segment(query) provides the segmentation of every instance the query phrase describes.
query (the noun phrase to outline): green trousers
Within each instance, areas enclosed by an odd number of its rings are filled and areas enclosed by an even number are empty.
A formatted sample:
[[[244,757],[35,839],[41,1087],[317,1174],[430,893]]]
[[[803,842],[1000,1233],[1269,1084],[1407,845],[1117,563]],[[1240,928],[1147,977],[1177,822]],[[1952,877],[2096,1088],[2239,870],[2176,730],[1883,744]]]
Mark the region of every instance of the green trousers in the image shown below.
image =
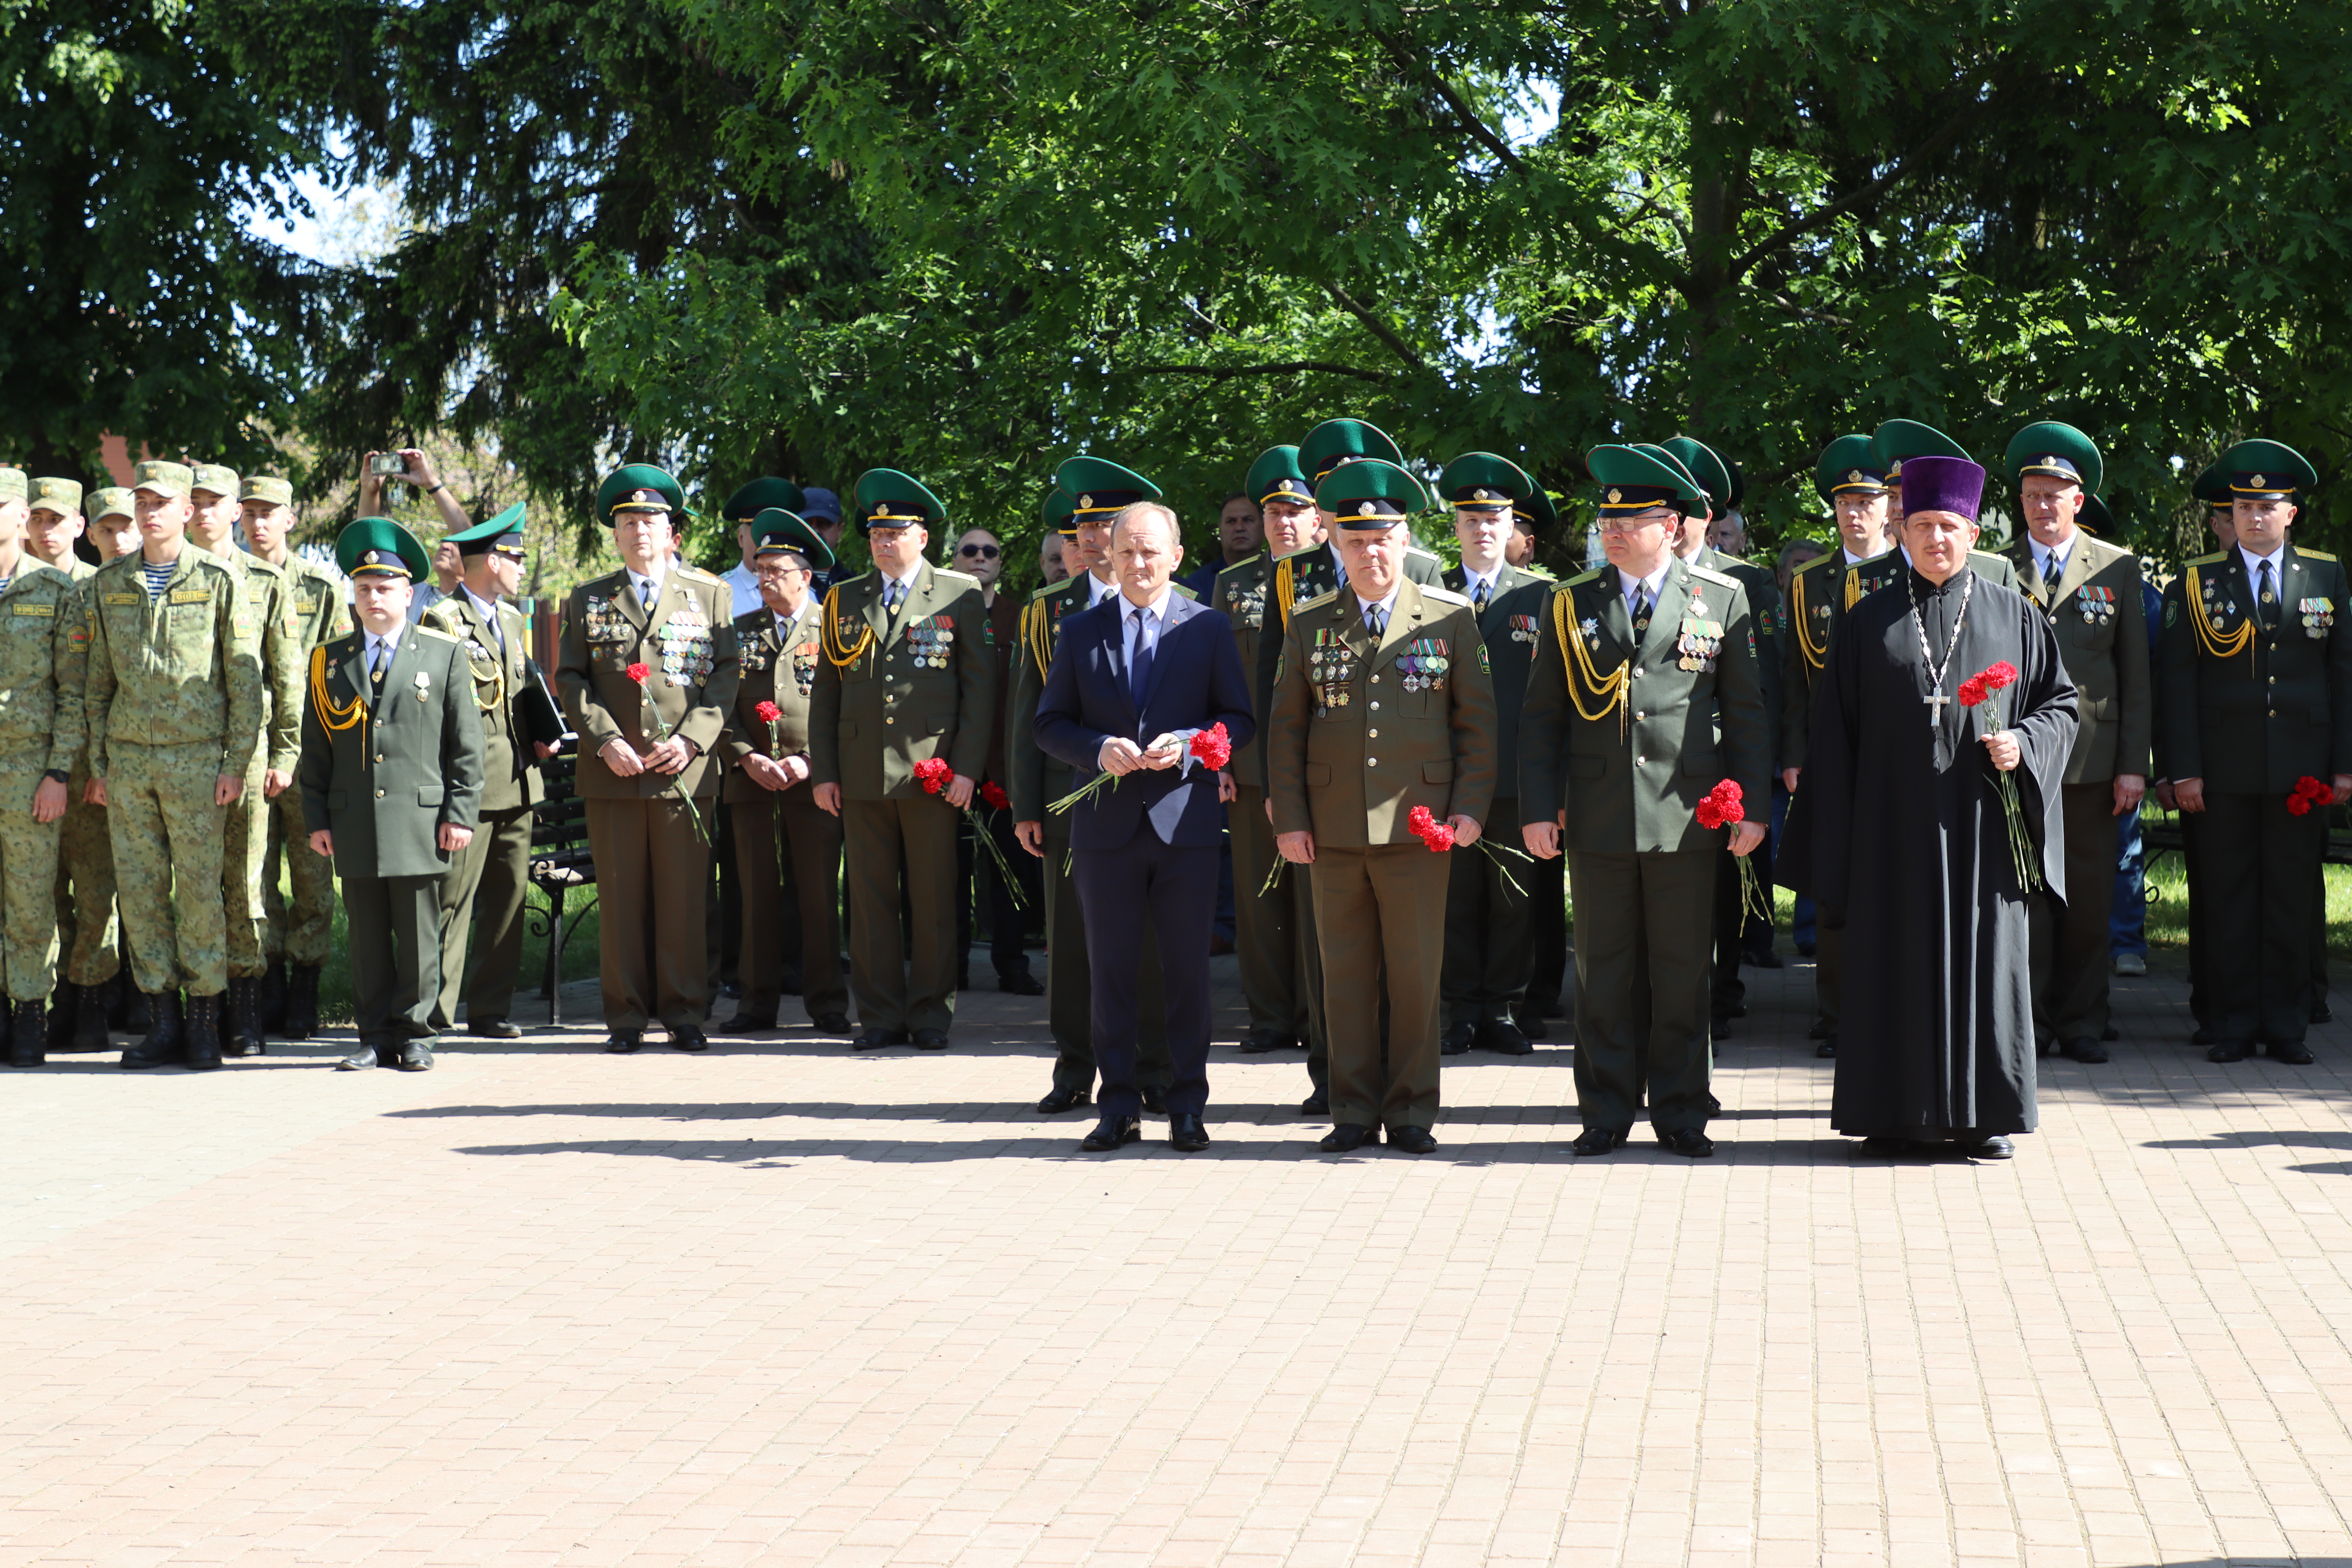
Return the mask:
[[[412,1039],[432,1040],[436,1033],[429,1020],[439,982],[440,889],[443,876],[389,877],[347,876],[341,879],[350,942],[348,958],[352,985],[357,1033],[362,1042],[394,1046]]]
[[[530,850],[534,817],[528,805],[481,813],[474,837],[439,879],[438,915],[439,984],[429,1020],[436,1032],[451,1028],[463,991],[468,1026],[509,1017],[521,959]],[[470,984],[466,973],[469,951],[476,960]]]
[[[952,1024],[956,995],[954,940],[957,812],[937,797],[921,795],[877,800],[845,800],[842,804],[845,873],[849,887],[851,984],[863,1029],[946,1031]],[[911,929],[901,929],[901,889],[911,910]]]
[[[1444,908],[1450,860],[1416,844],[1339,849],[1319,845],[1310,866],[1324,973],[1340,980],[1328,988],[1324,1005],[1329,1035],[1328,1084],[1333,1122],[1363,1126],[1431,1128],[1439,1108],[1441,980],[1444,921],[1431,917]],[[1386,1049],[1381,1037],[1382,976],[1389,1006]]]
[[[1307,877],[1286,868],[1270,889],[1265,886],[1278,858],[1262,790],[1243,785],[1227,811],[1233,849],[1237,951],[1252,1035],[1261,1037],[1286,1037],[1307,1044],[1311,1053],[1328,1058],[1323,1013],[1320,956],[1315,939]]]
[[[1579,993],[1574,1068],[1581,1121],[1587,1129],[1630,1129],[1646,1089],[1650,1121],[1660,1134],[1705,1126],[1711,1113],[1710,966],[1717,849],[1710,847],[1666,853],[1570,851],[1569,879],[1575,916],[1575,957]]]
[[[299,786],[283,792],[271,805],[271,823],[262,878],[265,956],[270,963],[283,960],[299,966],[321,967],[330,961],[337,889],[331,859],[310,851]],[[280,889],[281,871],[290,893]]]

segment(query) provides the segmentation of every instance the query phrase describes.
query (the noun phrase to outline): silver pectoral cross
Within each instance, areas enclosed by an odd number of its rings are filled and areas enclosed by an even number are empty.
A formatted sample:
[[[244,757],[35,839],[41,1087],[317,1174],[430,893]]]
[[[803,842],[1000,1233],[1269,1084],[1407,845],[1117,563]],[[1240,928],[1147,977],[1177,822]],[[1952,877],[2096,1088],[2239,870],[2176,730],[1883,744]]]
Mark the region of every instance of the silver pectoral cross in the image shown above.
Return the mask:
[[[1940,724],[1941,708],[1950,704],[1953,699],[1937,691],[1925,695],[1921,700],[1923,703],[1931,706],[1930,721],[1932,727]]]

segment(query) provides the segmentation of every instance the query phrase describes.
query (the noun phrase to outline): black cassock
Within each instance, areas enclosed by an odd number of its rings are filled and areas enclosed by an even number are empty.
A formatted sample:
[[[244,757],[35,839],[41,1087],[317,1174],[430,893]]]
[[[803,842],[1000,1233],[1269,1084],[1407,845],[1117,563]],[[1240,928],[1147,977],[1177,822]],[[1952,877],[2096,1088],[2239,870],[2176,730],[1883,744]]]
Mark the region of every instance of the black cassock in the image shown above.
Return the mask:
[[[1843,926],[1843,985],[1832,1124],[1843,1134],[1936,1139],[2032,1131],[2037,1124],[2027,895],[2019,884],[1994,768],[1979,737],[1990,728],[1979,710],[1928,704],[1933,659],[1942,661],[1966,595],[1964,624],[1939,687],[1950,698],[1963,680],[2004,659],[2019,668],[2019,682],[2000,693],[2002,724],[2020,738],[2019,795],[2049,891],[2063,900],[2063,820],[2058,794],[2078,721],[2076,697],[2048,624],[2021,595],[1963,571],[1940,587],[1910,570],[1856,605],[1840,627],[1816,694],[1809,747],[1782,882],[1813,895],[1824,923]]]

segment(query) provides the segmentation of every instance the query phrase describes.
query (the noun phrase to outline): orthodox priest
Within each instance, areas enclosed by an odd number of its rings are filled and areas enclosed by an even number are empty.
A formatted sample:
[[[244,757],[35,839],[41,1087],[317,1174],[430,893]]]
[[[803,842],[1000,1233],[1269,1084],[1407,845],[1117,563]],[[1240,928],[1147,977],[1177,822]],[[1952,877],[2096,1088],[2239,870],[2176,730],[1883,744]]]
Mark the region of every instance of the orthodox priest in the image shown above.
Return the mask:
[[[2049,626],[2018,593],[1984,580],[1969,564],[1986,471],[1968,458],[1925,457],[1907,459],[1901,469],[1902,541],[1909,561],[1897,583],[1853,605],[1833,643],[1816,699],[1803,791],[1816,795],[1810,854],[1797,858],[1825,926],[1844,931],[1846,980],[1832,1108],[1833,1125],[1875,1155],[1948,1145],[1977,1158],[2011,1158],[2011,1136],[2037,1124],[2028,900],[2037,879],[2053,898],[2064,898],[2061,786],[2077,725],[2077,700]],[[2016,679],[1978,707],[1964,706],[1963,686],[1982,694],[1973,677],[2006,662]],[[2014,849],[2004,788],[2011,786],[2026,842]]]

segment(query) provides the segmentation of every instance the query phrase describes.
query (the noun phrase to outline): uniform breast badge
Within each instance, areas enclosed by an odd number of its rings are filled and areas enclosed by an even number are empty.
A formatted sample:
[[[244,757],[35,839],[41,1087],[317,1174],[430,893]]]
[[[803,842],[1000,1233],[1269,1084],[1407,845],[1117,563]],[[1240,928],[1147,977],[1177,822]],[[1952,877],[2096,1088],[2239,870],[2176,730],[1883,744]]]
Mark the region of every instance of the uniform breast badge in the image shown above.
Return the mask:
[[[2335,615],[2332,598],[2315,598],[2301,600],[2298,605],[2299,616],[2308,637],[2315,640],[2323,640],[2333,625]]]

